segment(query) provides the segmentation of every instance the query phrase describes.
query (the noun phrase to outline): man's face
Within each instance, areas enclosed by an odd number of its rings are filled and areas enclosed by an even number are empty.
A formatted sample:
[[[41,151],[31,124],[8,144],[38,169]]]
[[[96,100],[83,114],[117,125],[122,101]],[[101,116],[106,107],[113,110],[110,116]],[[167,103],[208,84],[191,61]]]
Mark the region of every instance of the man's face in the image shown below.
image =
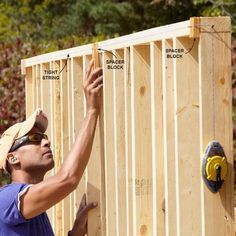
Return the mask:
[[[41,143],[28,143],[20,147],[12,153],[19,159],[20,163],[20,169],[25,171],[31,173],[34,171],[41,172],[41,171],[45,172],[53,168],[54,167],[54,163],[53,156],[50,146],[50,141],[42,138]],[[33,127],[33,129],[27,134],[37,133],[41,133],[41,132],[37,127]]]

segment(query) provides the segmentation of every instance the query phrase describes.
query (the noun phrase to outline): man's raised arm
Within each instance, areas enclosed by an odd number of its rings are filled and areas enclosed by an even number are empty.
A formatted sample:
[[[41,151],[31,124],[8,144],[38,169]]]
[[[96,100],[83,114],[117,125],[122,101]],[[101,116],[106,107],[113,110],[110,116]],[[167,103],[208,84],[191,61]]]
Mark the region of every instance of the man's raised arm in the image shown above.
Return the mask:
[[[86,115],[84,119],[78,136],[74,144],[67,157],[62,165],[60,170],[53,176],[37,184],[31,186],[27,192],[21,198],[21,212],[26,219],[29,219],[42,213],[63,199],[75,189],[79,183],[88,162],[91,152],[100,106],[103,82],[102,69],[98,68],[93,70],[93,61],[91,61],[88,67],[83,83],[84,90],[86,98]]]

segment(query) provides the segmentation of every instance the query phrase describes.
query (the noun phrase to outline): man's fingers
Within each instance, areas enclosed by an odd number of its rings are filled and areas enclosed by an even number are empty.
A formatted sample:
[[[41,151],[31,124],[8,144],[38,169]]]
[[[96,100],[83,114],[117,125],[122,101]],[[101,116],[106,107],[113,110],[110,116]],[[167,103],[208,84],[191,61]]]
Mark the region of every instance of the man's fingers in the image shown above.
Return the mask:
[[[98,93],[101,92],[103,85],[104,84],[99,84],[97,87],[92,90],[92,92]]]
[[[84,207],[83,211],[82,209],[83,213],[87,213],[88,211],[93,209],[97,207],[98,205],[98,203],[97,202],[94,202],[90,203]]]
[[[88,78],[91,73],[92,69],[94,65],[94,60],[92,60],[94,59],[90,60],[89,64],[86,70],[86,74],[84,78],[84,79]]]
[[[90,84],[98,77],[102,75],[103,71],[104,70],[100,67],[98,68],[97,68],[91,72],[91,73],[88,79],[88,84]]]
[[[101,76],[94,80],[94,82],[88,87],[89,91],[91,89],[97,88],[96,87],[103,82],[103,75],[101,75]]]
[[[80,203],[79,210],[77,211],[81,211],[86,205],[86,194],[84,194]]]
[[[89,212],[88,211],[93,209],[97,207],[98,205],[98,203],[96,202],[91,202],[93,203],[88,203],[90,204],[86,205],[86,208],[85,206],[81,213],[81,215],[85,215]]]

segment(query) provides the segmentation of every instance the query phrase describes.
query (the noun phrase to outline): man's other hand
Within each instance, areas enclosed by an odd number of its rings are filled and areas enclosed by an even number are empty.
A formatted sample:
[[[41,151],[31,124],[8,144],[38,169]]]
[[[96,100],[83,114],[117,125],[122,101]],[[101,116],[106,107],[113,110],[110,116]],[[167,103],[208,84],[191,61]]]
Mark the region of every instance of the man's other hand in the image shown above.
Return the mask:
[[[87,205],[86,199],[86,195],[84,194],[81,201],[77,214],[76,213],[76,218],[74,223],[73,228],[70,234],[68,235],[73,236],[83,236],[87,234],[87,230],[88,214],[89,210],[96,208],[98,204],[99,203],[95,202],[90,203]]]

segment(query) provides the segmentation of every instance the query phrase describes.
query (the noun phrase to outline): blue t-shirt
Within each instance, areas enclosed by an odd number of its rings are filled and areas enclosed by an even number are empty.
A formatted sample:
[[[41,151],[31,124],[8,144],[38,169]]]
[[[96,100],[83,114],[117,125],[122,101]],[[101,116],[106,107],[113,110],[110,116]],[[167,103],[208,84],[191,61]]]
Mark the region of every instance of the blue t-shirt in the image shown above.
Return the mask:
[[[50,222],[46,213],[45,212],[31,219],[27,220],[23,217],[20,211],[20,198],[27,190],[31,185],[27,184],[17,183],[11,183],[13,184],[6,185],[0,188],[0,236],[54,236],[54,234]]]

